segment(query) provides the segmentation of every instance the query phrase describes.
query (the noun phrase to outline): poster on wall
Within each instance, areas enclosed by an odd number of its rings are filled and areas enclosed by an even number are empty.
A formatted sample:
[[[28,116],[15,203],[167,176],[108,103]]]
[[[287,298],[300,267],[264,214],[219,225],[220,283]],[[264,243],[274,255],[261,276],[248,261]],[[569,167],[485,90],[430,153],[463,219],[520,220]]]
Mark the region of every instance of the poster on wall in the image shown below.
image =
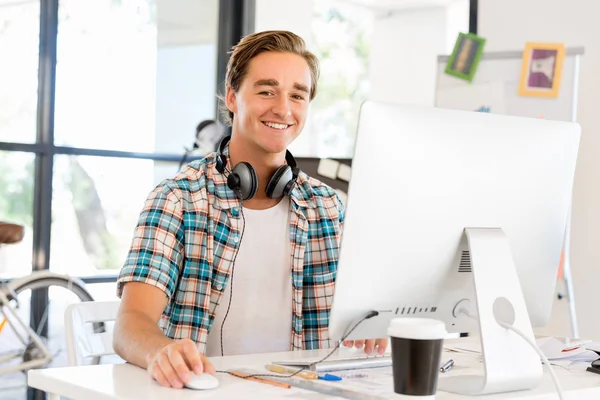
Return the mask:
[[[471,82],[475,75],[483,50],[486,40],[473,34],[459,33],[453,51],[448,60],[445,72],[448,74]]]
[[[563,64],[565,55],[565,48],[563,44],[547,43],[526,43],[523,54],[522,65],[519,89],[519,95],[524,96],[558,98],[561,84]]]

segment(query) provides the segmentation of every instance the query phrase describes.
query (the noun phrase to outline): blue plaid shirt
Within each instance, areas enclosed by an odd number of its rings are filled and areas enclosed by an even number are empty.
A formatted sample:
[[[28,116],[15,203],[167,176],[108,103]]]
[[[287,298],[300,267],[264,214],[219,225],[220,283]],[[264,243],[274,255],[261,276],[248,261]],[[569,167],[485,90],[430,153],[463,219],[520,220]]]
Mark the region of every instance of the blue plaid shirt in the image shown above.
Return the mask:
[[[150,193],[141,212],[128,255],[117,280],[117,295],[121,296],[124,283],[132,281],[148,283],[164,291],[169,301],[158,324],[166,335],[173,339],[189,338],[198,344],[200,351],[204,352],[207,340],[221,297],[227,287],[233,258],[239,246],[243,222],[240,214],[241,202],[227,186],[226,177],[216,170],[216,153],[190,164],[174,178],[165,180]],[[337,267],[343,221],[344,207],[334,190],[301,172],[291,193],[290,226],[293,313],[290,340],[290,350],[330,347],[328,327]]]

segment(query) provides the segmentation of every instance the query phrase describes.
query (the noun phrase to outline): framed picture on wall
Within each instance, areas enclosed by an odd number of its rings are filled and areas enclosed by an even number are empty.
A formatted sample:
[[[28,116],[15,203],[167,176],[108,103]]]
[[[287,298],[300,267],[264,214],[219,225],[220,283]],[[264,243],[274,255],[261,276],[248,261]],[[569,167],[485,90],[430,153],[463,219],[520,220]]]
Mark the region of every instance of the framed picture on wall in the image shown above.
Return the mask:
[[[470,33],[459,33],[452,53],[448,60],[445,71],[448,74],[471,82],[475,75],[479,61],[482,55],[485,43],[485,39]]]
[[[547,43],[526,43],[523,55],[521,75],[519,87],[519,94],[522,96],[530,96],[555,98],[559,95],[564,57],[566,52],[563,44]]]

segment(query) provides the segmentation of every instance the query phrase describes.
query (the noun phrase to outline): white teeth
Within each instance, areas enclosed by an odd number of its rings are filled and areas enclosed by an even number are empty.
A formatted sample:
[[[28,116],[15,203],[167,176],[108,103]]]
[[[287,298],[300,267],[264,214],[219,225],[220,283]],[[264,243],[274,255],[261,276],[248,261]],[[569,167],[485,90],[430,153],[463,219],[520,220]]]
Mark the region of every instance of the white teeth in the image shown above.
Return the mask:
[[[264,122],[264,124],[272,128],[279,129],[281,129],[282,130],[287,128],[289,126],[285,124],[280,124],[268,122]]]

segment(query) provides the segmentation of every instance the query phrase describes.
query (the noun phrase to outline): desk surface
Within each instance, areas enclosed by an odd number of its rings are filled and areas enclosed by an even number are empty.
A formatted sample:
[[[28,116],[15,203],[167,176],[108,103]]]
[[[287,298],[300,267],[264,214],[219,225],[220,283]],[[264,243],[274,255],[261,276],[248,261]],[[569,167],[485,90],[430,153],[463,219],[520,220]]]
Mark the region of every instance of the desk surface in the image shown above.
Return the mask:
[[[218,388],[206,391],[164,388],[150,378],[145,370],[129,364],[104,365],[31,370],[28,374],[28,384],[32,387],[75,400],[143,400],[166,399],[170,400],[242,398],[253,399],[274,399],[291,398],[303,400],[328,399],[341,399],[297,388],[285,389],[265,384],[241,379],[225,374],[216,374],[221,384]],[[600,375],[587,372],[580,368],[567,369],[562,367],[555,367],[555,371],[562,386],[566,399],[600,399]],[[295,358],[324,356],[328,350],[309,351],[222,357],[211,359],[217,370],[238,369],[249,369],[265,371],[263,366],[273,361]],[[533,390],[474,397],[469,397],[438,391],[435,400],[451,400],[468,398],[477,400],[486,399],[500,400],[517,399],[553,400],[557,398],[554,386],[549,373],[545,368],[543,381],[539,387]],[[447,373],[448,376],[475,372],[483,367],[477,354],[444,352],[444,358],[452,357],[455,361],[455,367]],[[387,375],[380,370],[379,382],[384,384],[377,391],[388,391],[388,398],[397,398],[393,393],[391,373]],[[341,356],[349,354],[352,350],[340,349]],[[389,378],[389,388],[385,387]],[[352,382],[344,380],[348,386]]]

